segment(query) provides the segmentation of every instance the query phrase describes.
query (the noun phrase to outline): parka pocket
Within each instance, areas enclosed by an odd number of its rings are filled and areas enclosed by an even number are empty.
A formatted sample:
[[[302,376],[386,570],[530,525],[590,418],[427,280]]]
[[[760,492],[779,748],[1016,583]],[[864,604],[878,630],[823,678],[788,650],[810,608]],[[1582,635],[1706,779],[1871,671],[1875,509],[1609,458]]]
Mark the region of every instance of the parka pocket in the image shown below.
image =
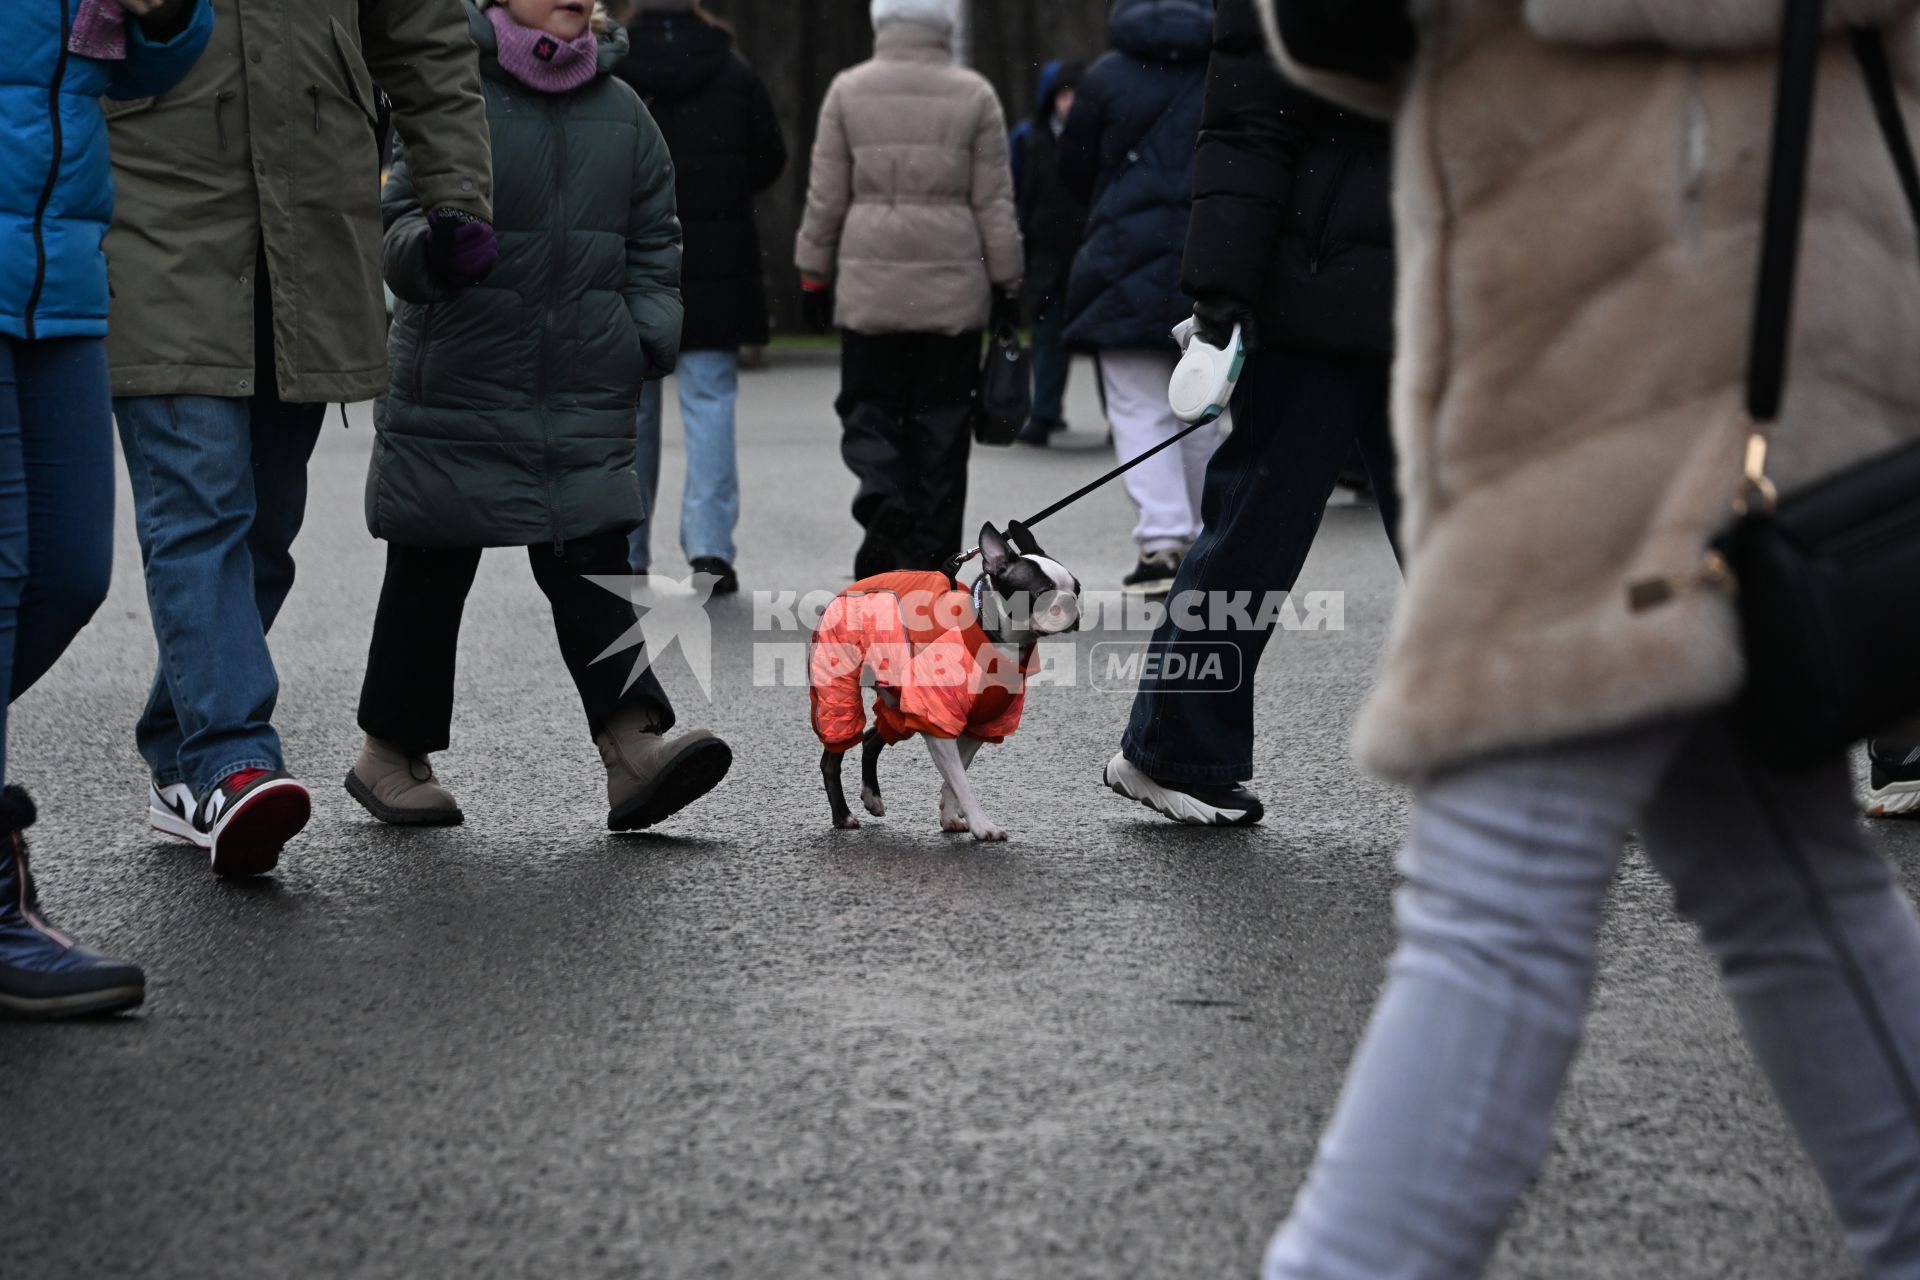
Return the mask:
[[[333,43],[348,95],[362,111],[369,123],[377,126],[378,114],[375,102],[375,89],[361,54],[359,44],[337,19],[330,19]]]
[[[108,100],[103,102],[103,115],[105,120],[110,123],[116,120],[148,111],[154,108],[160,100],[156,95],[127,101],[114,101]]]

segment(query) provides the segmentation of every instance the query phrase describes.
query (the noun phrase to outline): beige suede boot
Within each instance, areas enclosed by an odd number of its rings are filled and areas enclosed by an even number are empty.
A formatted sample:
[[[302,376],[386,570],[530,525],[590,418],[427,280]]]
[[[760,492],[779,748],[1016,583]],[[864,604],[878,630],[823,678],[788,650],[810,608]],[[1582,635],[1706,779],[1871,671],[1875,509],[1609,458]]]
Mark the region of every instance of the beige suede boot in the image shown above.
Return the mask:
[[[710,792],[728,774],[733,753],[725,742],[707,730],[692,730],[670,741],[654,729],[652,716],[642,708],[619,712],[595,739],[608,774],[609,830],[628,831],[649,828]]]
[[[380,821],[398,826],[441,826],[461,824],[465,818],[454,796],[437,781],[427,755],[409,755],[395,744],[368,735],[346,782],[346,790]]]

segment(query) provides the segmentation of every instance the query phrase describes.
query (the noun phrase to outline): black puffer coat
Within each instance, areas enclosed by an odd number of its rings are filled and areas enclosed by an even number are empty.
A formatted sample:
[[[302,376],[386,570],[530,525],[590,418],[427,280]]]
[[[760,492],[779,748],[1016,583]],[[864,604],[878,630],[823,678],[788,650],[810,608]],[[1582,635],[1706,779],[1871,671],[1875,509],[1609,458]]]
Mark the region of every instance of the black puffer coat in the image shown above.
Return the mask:
[[[1255,0],[1220,0],[1196,170],[1193,211],[1181,282],[1190,297],[1230,299],[1255,312],[1257,340],[1264,346],[1354,354],[1391,352],[1394,266],[1388,126],[1352,115],[1287,83],[1266,48]]]
[[[479,286],[442,292],[425,269],[428,228],[405,149],[394,164],[384,195],[386,280],[400,300],[389,336],[389,391],[380,405],[366,500],[372,534],[402,544],[435,547],[535,545],[633,529],[644,516],[635,463],[634,415],[645,379],[670,373],[676,362],[682,311],[677,289],[681,252],[668,150],[639,98],[609,73],[628,39],[618,28],[601,46],[601,76],[563,96],[530,89],[500,67],[495,28],[469,1],[470,28],[478,50],[491,138],[499,263]]]
[[[1214,18],[1213,0],[1115,0],[1110,25],[1114,48],[1090,68],[1078,91],[1061,140],[1061,172],[1069,186],[1092,204],[1086,241],[1074,263],[1067,292],[1068,344],[1077,350],[1176,349],[1169,333],[1191,310],[1179,287],[1181,254],[1187,239],[1196,143],[1199,133]]]
[[[685,242],[682,288],[686,311],[682,350],[724,350],[764,344],[770,339],[764,263],[753,208],[753,197],[773,184],[783,172],[789,157],[766,87],[735,50],[730,32],[686,11],[641,13],[628,29],[632,47],[615,72],[641,95],[665,137],[676,167],[678,206]]]

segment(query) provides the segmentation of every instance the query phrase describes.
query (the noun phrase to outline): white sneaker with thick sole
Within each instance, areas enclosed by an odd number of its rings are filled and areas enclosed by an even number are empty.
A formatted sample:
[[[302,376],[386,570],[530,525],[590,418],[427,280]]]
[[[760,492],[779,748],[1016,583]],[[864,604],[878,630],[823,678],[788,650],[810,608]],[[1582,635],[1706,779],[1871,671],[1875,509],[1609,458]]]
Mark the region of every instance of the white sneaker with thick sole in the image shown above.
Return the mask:
[[[1920,781],[1888,781],[1882,786],[1869,786],[1866,810],[1868,816],[1876,818],[1901,817],[1920,814]]]
[[[196,829],[192,820],[197,801],[185,783],[177,783],[164,787],[150,783],[149,822],[152,829],[166,835],[189,843],[201,849],[211,848],[211,840]]]
[[[1239,784],[1226,784],[1179,787],[1157,781],[1144,773],[1121,752],[1110,760],[1103,773],[1104,784],[1119,795],[1145,805],[1171,820],[1186,825],[1220,827],[1252,826],[1264,818],[1264,807],[1255,795]]]

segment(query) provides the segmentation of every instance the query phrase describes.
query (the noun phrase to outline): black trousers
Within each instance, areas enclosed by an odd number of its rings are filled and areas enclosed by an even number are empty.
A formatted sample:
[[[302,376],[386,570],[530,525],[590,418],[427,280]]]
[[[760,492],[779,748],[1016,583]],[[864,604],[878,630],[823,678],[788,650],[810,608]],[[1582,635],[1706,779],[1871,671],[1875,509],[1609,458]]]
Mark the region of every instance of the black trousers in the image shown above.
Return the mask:
[[[842,457],[860,484],[852,512],[867,534],[854,565],[857,577],[899,569],[935,569],[963,548],[967,469],[972,444],[971,409],[980,374],[981,333],[867,335],[847,332],[842,335],[842,392],[835,406],[843,422]]]
[[[1224,784],[1253,777],[1254,680],[1273,625],[1246,626],[1222,612],[1222,629],[1212,629],[1212,599],[1250,592],[1254,611],[1268,594],[1292,591],[1348,455],[1357,445],[1374,485],[1379,512],[1396,555],[1399,503],[1389,421],[1389,361],[1386,357],[1336,356],[1264,349],[1250,356],[1232,402],[1234,429],[1208,463],[1202,506],[1203,532],[1182,563],[1173,593],[1202,592],[1202,629],[1182,630],[1171,615],[1151,640],[1159,674],[1179,667],[1170,656],[1221,657],[1219,673],[1186,678],[1152,673],[1140,683],[1122,745],[1129,759],[1152,777],[1184,784]]]
[[[420,755],[446,749],[450,741],[458,638],[465,602],[481,560],[480,548],[430,549],[390,543],[359,710],[361,730]],[[672,728],[671,704],[650,667],[626,687],[641,650],[624,651],[599,662],[595,660],[635,624],[636,610],[628,599],[586,580],[586,576],[629,576],[627,534],[615,531],[567,543],[558,552],[550,542],[527,548],[535,579],[550,602],[562,655],[579,692],[591,732],[597,735],[616,711],[648,706],[660,731]]]

